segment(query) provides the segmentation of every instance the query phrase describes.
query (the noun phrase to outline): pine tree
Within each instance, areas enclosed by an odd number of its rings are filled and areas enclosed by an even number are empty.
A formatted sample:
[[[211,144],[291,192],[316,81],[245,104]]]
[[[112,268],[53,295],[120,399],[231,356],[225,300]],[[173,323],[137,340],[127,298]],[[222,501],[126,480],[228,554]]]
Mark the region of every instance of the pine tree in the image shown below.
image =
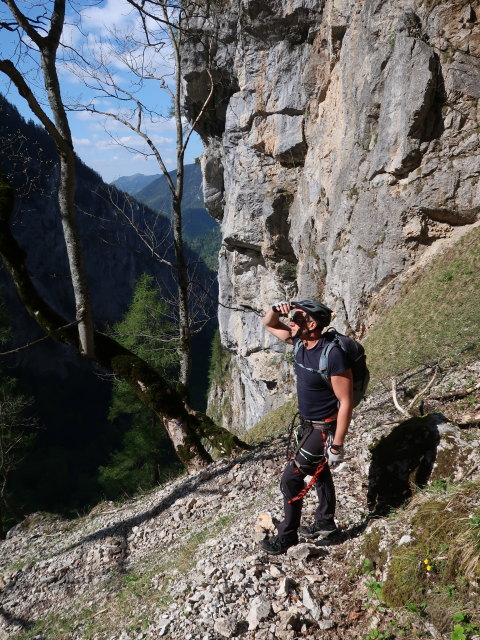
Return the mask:
[[[112,427],[112,436],[118,447],[112,454],[108,465],[99,468],[99,481],[107,497],[115,498],[152,487],[163,479],[179,472],[181,468],[165,429],[155,414],[138,400],[130,385],[121,380],[115,380],[109,416]],[[160,299],[158,290],[152,277],[145,274],[137,282],[131,304],[122,321],[116,324],[113,329],[114,337],[123,345],[145,360],[169,382],[173,384],[178,374],[178,356],[176,340],[178,335],[176,327],[167,317],[168,305]]]

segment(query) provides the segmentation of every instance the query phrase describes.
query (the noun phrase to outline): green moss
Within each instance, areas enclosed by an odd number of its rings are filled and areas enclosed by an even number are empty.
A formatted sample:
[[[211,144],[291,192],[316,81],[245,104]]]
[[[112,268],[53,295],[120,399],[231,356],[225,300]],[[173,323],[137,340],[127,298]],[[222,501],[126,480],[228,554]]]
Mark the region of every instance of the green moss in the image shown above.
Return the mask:
[[[298,264],[296,263],[292,263],[284,261],[278,266],[277,270],[278,276],[284,280],[294,281],[295,279],[296,281]]]
[[[202,437],[206,439],[211,446],[221,454],[229,456],[235,453],[249,449],[248,445],[240,440],[235,434],[217,425],[212,419],[205,415],[201,415],[199,424],[195,430]]]
[[[359,191],[357,187],[353,187],[348,191],[347,196],[351,199],[353,199],[357,197],[359,193]]]
[[[365,535],[361,546],[362,553],[365,557],[360,572],[363,573],[367,573],[374,569],[383,567],[387,558],[387,552],[384,550],[380,550],[380,545],[382,538],[380,531],[374,531]]]

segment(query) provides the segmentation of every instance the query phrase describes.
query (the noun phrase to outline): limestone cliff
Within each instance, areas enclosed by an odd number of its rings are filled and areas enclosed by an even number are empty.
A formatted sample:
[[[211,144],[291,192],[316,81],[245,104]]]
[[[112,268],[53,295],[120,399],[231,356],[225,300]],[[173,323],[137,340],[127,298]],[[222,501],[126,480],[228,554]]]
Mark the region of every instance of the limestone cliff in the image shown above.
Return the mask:
[[[480,28],[478,3],[459,0],[227,0],[209,5],[209,16],[195,19],[199,34],[213,35],[215,98],[202,121],[200,131],[206,147],[203,162],[205,200],[212,215],[221,221],[223,241],[219,264],[221,342],[235,355],[228,401],[236,423],[251,426],[266,410],[283,402],[289,389],[289,368],[280,348],[264,333],[259,316],[274,300],[318,296],[336,310],[336,326],[363,334],[371,321],[371,303],[426,251],[458,227],[475,223],[480,211],[479,167]],[[201,36],[184,50],[184,83],[187,114],[194,117],[208,89],[205,48]]]

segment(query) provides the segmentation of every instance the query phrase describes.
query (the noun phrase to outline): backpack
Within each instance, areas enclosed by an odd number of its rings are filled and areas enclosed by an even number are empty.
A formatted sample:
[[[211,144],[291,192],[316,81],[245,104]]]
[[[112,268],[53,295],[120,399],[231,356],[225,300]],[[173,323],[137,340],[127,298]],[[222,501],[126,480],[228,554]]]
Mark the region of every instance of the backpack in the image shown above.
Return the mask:
[[[364,398],[370,377],[368,368],[366,362],[366,355],[363,346],[352,338],[345,336],[332,327],[322,334],[327,341],[320,355],[319,365],[318,370],[312,369],[296,362],[300,366],[312,372],[320,374],[330,389],[332,389],[330,378],[327,372],[329,353],[334,346],[340,347],[345,354],[347,362],[352,370],[353,382],[353,406],[356,407],[361,401]],[[302,343],[299,339],[295,345],[295,358]]]

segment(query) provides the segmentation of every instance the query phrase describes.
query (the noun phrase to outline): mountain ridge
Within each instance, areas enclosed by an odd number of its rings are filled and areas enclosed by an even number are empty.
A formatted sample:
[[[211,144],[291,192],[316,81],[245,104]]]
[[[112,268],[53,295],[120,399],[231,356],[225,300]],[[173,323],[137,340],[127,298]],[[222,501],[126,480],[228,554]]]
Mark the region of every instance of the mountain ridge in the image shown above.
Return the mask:
[[[209,214],[204,205],[202,186],[202,172],[198,163],[184,165],[184,179],[185,183],[182,201],[182,230],[184,239],[202,258],[210,269],[216,271],[218,264],[218,252],[220,248],[220,232],[218,223]],[[123,190],[131,195],[138,201],[170,219],[172,214],[171,207],[171,192],[165,175],[160,175],[141,188],[137,188],[135,181],[129,181],[129,177],[124,177],[111,184],[119,186],[119,180],[123,181]],[[174,184],[176,184],[176,169],[168,173]],[[135,174],[132,178],[140,174]]]
[[[153,174],[149,175],[140,173],[136,173],[132,175],[121,176],[109,184],[111,184],[120,190],[130,194],[130,195],[134,195],[145,187],[151,182],[160,177],[160,174]]]

